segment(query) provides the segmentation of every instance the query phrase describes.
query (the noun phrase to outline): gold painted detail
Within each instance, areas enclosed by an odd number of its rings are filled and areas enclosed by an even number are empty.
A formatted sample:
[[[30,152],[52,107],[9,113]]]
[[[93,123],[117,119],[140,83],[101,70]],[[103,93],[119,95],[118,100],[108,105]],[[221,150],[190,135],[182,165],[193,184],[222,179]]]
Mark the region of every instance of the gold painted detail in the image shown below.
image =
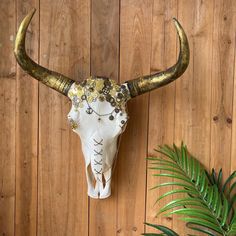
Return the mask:
[[[175,19],[173,19],[179,37],[180,49],[178,60],[176,64],[164,71],[160,72],[150,75],[143,76],[126,82],[130,92],[132,98],[133,97],[134,97],[161,87],[166,85],[172,82],[181,76],[186,70],[189,64],[190,54],[188,40],[183,28],[182,27],[179,22]]]
[[[96,77],[98,78],[90,77],[87,79],[80,83],[75,83],[71,88],[68,93],[68,97],[72,100],[73,105],[78,109],[78,108],[82,108],[84,105],[83,101],[87,101],[88,104],[90,104],[97,101],[104,102],[104,101],[109,102],[112,107],[114,107],[114,111],[117,113],[121,111],[124,111],[126,107],[126,103],[130,98],[129,92],[126,86],[124,85],[118,85],[114,80],[106,78]]]
[[[73,80],[57,72],[52,71],[39,65],[30,58],[27,54],[25,48],[25,42],[26,32],[28,27],[35,12],[34,8],[23,20],[20,25],[19,29],[16,36],[14,52],[16,57],[17,61],[23,70],[36,79],[51,88],[67,96],[67,94],[71,86],[74,82]]]
[[[79,125],[77,125],[79,124],[70,117],[68,117],[68,120],[72,129],[75,130],[77,129]]]

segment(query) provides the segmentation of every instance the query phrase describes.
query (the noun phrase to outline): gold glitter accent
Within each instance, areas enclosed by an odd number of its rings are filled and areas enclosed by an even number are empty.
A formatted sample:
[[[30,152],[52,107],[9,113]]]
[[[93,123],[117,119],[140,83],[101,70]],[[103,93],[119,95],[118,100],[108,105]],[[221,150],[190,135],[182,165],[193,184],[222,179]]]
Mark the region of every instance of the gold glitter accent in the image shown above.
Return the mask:
[[[25,48],[25,41],[26,33],[27,29],[36,10],[34,8],[23,20],[20,26],[16,36],[14,52],[16,57],[17,61],[22,68],[24,70],[30,75],[44,84],[57,91],[67,96],[67,94],[71,86],[74,82],[74,81],[67,77],[63,75],[53,71],[48,70],[48,69],[41,66],[34,62],[27,54]]]
[[[86,100],[89,104],[97,101],[98,100],[101,102],[105,102],[105,101],[110,103],[112,107],[117,108],[121,110],[125,110],[126,103],[130,98],[129,93],[126,87],[118,85],[114,80],[98,77],[100,78],[94,77],[90,77],[86,80],[85,80],[81,83],[75,83],[73,87],[69,90],[68,96],[72,101],[73,105],[77,108],[82,106],[84,100]]]
[[[188,40],[186,35],[182,27],[179,22],[175,19],[174,20],[175,26],[179,37],[180,47],[179,57],[177,62],[176,64],[165,71],[156,73],[152,75],[148,75],[137,78],[126,82],[129,88],[130,93],[132,98],[133,97],[134,97],[150,91],[163,86],[169,83],[170,83],[178,78],[184,73],[188,66],[189,62],[189,58],[190,56]]]
[[[75,122],[72,118],[68,118],[70,125],[73,130],[76,130],[79,126],[78,127],[78,123]]]

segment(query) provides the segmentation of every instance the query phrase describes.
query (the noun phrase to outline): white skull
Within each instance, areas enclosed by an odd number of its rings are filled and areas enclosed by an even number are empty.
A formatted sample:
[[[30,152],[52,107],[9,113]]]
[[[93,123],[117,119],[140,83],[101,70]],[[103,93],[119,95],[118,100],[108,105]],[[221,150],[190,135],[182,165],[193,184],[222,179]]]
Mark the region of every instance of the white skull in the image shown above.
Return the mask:
[[[34,62],[27,54],[25,48],[25,38],[27,29],[32,18],[36,10],[32,8],[32,11],[23,19],[16,36],[14,52],[19,65],[29,74],[44,84],[69,97],[72,101],[72,107],[68,117],[73,130],[80,136],[86,165],[86,171],[88,186],[88,195],[93,198],[107,198],[111,193],[111,181],[112,169],[117,150],[117,143],[118,137],[124,130],[128,117],[126,111],[126,103],[129,99],[166,85],[181,76],[187,68],[189,61],[189,47],[186,35],[182,27],[175,18],[174,21],[180,41],[180,50],[178,60],[176,64],[164,71],[155,73],[151,75],[142,76],[128,81],[121,85],[116,84],[116,82],[107,78],[103,78],[99,77],[95,78],[91,77],[81,83],[77,83],[73,80],[63,75],[45,68]]]
[[[128,88],[124,85],[120,86],[113,80],[105,78],[93,78],[91,77],[81,83],[74,83],[71,87],[68,93],[68,97],[72,100],[72,107],[68,115],[68,119],[74,132],[76,132],[80,137],[82,145],[82,150],[84,155],[86,167],[86,172],[88,187],[88,195],[93,198],[106,198],[110,196],[111,192],[111,180],[113,163],[117,153],[117,144],[118,136],[124,131],[128,117],[126,111],[126,101],[130,98]]]

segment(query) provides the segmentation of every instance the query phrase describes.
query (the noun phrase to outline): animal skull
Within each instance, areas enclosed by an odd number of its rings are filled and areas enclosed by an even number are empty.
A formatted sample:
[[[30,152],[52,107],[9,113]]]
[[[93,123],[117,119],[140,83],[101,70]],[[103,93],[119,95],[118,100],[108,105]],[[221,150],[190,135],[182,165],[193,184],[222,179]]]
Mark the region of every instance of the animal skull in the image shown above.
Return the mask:
[[[110,188],[113,162],[117,152],[117,141],[118,137],[124,130],[128,117],[126,111],[126,102],[129,97],[127,86],[118,86],[115,81],[107,78],[93,78],[91,77],[80,84],[78,83],[74,83],[69,90],[68,95],[72,102],[72,108],[68,115],[68,118],[72,128],[80,137],[82,142],[82,147],[85,159],[87,180],[88,184],[88,196],[95,198],[105,198],[109,196],[111,192]]]
[[[25,37],[28,26],[35,12],[34,8],[23,20],[17,33],[14,52],[19,65],[30,75],[46,85],[67,96],[72,102],[72,106],[68,115],[68,119],[74,132],[80,136],[86,167],[86,172],[88,187],[88,195],[93,198],[99,198],[101,199],[109,197],[111,193],[111,178],[113,165],[117,150],[117,141],[120,134],[124,131],[128,118],[126,110],[126,104],[129,99],[165,85],[173,81],[182,75],[187,68],[189,61],[189,50],[188,41],[183,29],[175,18],[174,21],[180,41],[180,51],[178,60],[176,64],[165,71],[156,73],[152,75],[147,75],[131,80],[119,85],[113,80],[101,77],[91,77],[81,82],[77,82],[63,75],[45,68],[35,63],[27,54],[25,48]]]

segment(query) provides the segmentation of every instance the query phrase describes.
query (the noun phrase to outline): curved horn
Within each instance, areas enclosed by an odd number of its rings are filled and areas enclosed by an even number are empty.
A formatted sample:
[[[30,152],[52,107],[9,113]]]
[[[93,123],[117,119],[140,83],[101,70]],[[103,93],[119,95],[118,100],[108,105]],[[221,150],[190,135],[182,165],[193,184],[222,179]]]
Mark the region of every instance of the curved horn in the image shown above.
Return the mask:
[[[187,37],[182,27],[178,21],[174,18],[173,20],[174,20],[175,25],[179,38],[180,46],[180,50],[178,60],[176,64],[165,71],[156,73],[152,75],[148,75],[137,78],[126,82],[128,86],[130,93],[131,97],[134,97],[150,91],[163,86],[175,80],[183,74],[187,68],[189,63],[189,46],[188,42]]]
[[[27,29],[36,10],[37,9],[33,9],[23,20],[20,26],[16,36],[14,52],[17,61],[22,68],[24,70],[33,77],[35,78],[44,84],[65,95],[67,95],[69,89],[74,81],[61,74],[57,73],[58,72],[51,71],[39,65],[32,60],[27,54],[25,48],[25,41],[26,33]]]

